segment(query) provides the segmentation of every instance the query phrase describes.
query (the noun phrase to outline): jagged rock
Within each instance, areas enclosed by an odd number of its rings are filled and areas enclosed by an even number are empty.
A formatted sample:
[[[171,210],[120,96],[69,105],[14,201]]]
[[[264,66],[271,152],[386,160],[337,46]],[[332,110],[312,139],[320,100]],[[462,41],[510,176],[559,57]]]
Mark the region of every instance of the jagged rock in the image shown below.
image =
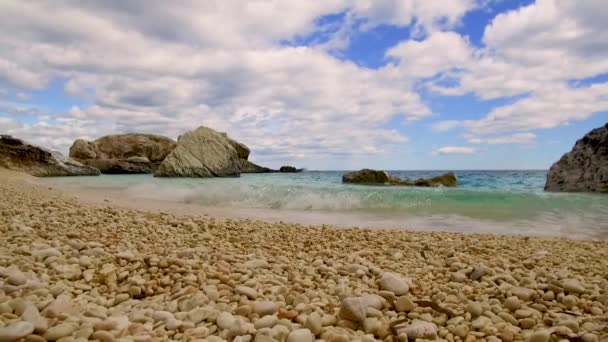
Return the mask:
[[[408,186],[431,187],[437,187],[441,186],[448,187],[453,187],[457,185],[457,179],[454,173],[451,172],[427,179],[421,178],[413,181],[405,179],[403,180],[397,177],[391,176],[385,171],[374,170],[370,169],[362,169],[362,170],[351,172],[343,175],[342,180],[344,183],[348,183],[370,185],[395,185]]]
[[[0,166],[15,170],[23,171],[37,177],[71,176],[99,175],[99,169],[84,165],[57,152],[48,150],[25,142],[19,139],[5,135],[0,135]]]
[[[548,173],[545,188],[546,191],[589,192],[608,192],[608,123],[605,126],[592,130],[577,142],[571,151],[563,155],[560,160],[553,164]]]
[[[128,174],[153,173],[164,159],[176,146],[176,142],[169,138],[157,135],[145,134],[123,134],[109,135],[99,138],[92,142],[80,139],[76,140],[70,149],[70,156],[84,164],[100,169],[102,173],[111,174]]]
[[[156,171],[155,176],[164,177],[215,177],[240,176],[240,160],[237,152],[225,135],[209,128],[202,126],[194,130],[186,133],[179,137],[177,147],[165,158]]]

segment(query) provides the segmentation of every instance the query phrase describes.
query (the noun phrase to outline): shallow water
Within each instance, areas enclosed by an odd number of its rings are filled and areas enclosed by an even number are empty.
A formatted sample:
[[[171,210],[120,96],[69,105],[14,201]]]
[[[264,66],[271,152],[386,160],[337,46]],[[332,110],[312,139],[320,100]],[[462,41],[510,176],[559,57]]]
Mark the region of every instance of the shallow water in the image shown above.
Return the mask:
[[[423,188],[349,185],[341,183],[342,171],[310,171],[295,174],[244,174],[240,178],[204,179],[178,178],[155,178],[150,175],[103,175],[99,177],[70,177],[49,179],[45,181],[61,187],[100,191],[107,190],[133,200],[144,199],[227,209],[244,210],[253,213],[255,218],[280,217],[285,221],[391,228],[480,232],[608,239],[608,196],[593,194],[549,193],[543,191],[546,171],[458,171],[459,188]],[[443,171],[390,171],[393,175],[405,178],[431,177]]]

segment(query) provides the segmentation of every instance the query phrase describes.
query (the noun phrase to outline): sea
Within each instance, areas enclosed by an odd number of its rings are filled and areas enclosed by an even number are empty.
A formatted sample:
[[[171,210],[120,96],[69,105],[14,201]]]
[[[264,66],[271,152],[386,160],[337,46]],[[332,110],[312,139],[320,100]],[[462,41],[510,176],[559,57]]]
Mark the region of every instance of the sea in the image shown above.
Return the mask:
[[[473,170],[457,172],[458,188],[427,188],[392,186],[376,186],[343,184],[341,178],[346,171],[306,171],[299,173],[244,174],[236,178],[156,178],[151,175],[102,175],[98,177],[69,177],[46,179],[47,183],[68,189],[100,192],[107,191],[134,202],[148,200],[161,201],[173,206],[186,205],[204,210],[215,208],[231,213],[247,212],[250,218],[308,224],[328,224],[340,226],[429,231],[441,231],[578,238],[583,239],[608,239],[608,196],[604,194],[574,193],[551,193],[543,191],[547,170]],[[446,172],[439,170],[427,171],[388,171],[391,175],[411,179],[432,177]]]

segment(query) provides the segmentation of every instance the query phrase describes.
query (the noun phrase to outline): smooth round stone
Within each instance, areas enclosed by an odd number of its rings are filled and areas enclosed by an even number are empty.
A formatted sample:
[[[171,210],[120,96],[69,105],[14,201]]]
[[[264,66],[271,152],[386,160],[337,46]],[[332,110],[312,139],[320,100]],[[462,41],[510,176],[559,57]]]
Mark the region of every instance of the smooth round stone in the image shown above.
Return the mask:
[[[314,337],[312,333],[309,329],[296,329],[291,332],[288,336],[286,342],[312,342],[314,341]]]
[[[546,301],[551,301],[555,299],[555,293],[552,291],[548,291],[543,294],[542,299]]]
[[[356,322],[360,322],[364,320],[367,316],[367,305],[362,301],[360,297],[351,297],[343,299],[339,313],[339,316],[344,319],[349,321]]]
[[[521,308],[521,302],[519,298],[515,296],[510,296],[512,297],[507,298],[503,304],[504,307],[511,311],[513,311],[517,310]]]
[[[34,332],[34,325],[28,322],[19,321],[0,328],[0,341],[13,341],[18,340]]]
[[[529,342],[549,342],[550,338],[550,332],[547,330],[542,329],[544,330],[538,330],[534,332],[530,335]]]
[[[409,291],[409,287],[407,283],[406,279],[399,274],[391,272],[384,272],[381,276],[379,282],[381,289],[392,292],[396,295],[406,295]]]
[[[483,329],[492,323],[489,317],[481,316],[474,320],[471,325],[473,329],[477,330],[481,330]]]
[[[258,295],[257,290],[254,289],[249,287],[243,286],[239,286],[235,289],[238,294],[247,296],[250,299],[256,299]]]
[[[102,342],[111,342],[115,341],[113,334],[108,331],[95,331],[91,336],[92,339],[101,341]]]
[[[464,324],[458,324],[453,330],[453,334],[461,338],[465,338],[468,334],[469,330],[468,326]]]
[[[271,328],[277,324],[278,320],[277,316],[272,315],[268,315],[258,319],[254,322],[254,325],[255,329],[270,328]]]
[[[413,310],[417,306],[416,305],[412,300],[412,299],[407,296],[399,296],[395,301],[395,308],[400,312],[408,312]]]
[[[6,280],[7,283],[12,285],[17,286],[25,285],[27,282],[27,278],[21,271],[12,269],[9,269],[10,274],[9,272],[7,279]]]
[[[563,287],[565,291],[572,293],[581,294],[586,292],[585,286],[577,279],[571,278],[569,279],[564,279],[562,282],[562,287]]]
[[[477,317],[482,315],[481,314],[483,313],[483,308],[481,304],[482,303],[471,301],[466,306],[466,311],[470,313],[473,317]]]
[[[53,341],[57,340],[63,337],[71,335],[77,328],[76,323],[64,322],[52,327],[48,329],[44,335],[45,339]]]
[[[316,336],[320,334],[322,329],[322,321],[321,316],[316,312],[312,312],[307,318],[306,323],[305,321],[304,327],[308,329]]]
[[[261,316],[270,315],[274,314],[278,309],[278,305],[274,302],[270,301],[262,301],[260,302],[255,302],[253,305],[253,312]]]
[[[400,333],[403,332],[408,335],[408,339],[429,339],[433,340],[437,338],[437,326],[434,324],[429,322],[418,320],[414,320],[412,323],[403,329],[400,329]]]
[[[536,296],[537,294],[535,290],[527,288],[519,287],[515,287],[511,289],[512,296],[513,295],[524,301],[529,301],[533,300]]]
[[[576,305],[578,301],[576,297],[572,295],[568,295],[564,297],[563,296],[562,302],[566,307],[570,308]]]

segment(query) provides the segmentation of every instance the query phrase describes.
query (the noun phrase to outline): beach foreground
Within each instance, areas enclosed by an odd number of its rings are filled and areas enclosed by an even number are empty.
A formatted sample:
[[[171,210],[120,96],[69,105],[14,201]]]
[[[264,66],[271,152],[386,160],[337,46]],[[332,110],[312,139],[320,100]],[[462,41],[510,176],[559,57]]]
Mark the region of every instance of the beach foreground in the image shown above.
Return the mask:
[[[563,340],[608,341],[608,242],[452,233],[428,233],[387,230],[369,230],[273,223],[241,219],[220,220],[209,217],[181,216],[82,203],[56,190],[29,183],[25,176],[0,169],[0,341],[86,340],[93,339],[103,341],[126,340],[289,341],[412,341],[416,338],[455,341],[558,341]]]

